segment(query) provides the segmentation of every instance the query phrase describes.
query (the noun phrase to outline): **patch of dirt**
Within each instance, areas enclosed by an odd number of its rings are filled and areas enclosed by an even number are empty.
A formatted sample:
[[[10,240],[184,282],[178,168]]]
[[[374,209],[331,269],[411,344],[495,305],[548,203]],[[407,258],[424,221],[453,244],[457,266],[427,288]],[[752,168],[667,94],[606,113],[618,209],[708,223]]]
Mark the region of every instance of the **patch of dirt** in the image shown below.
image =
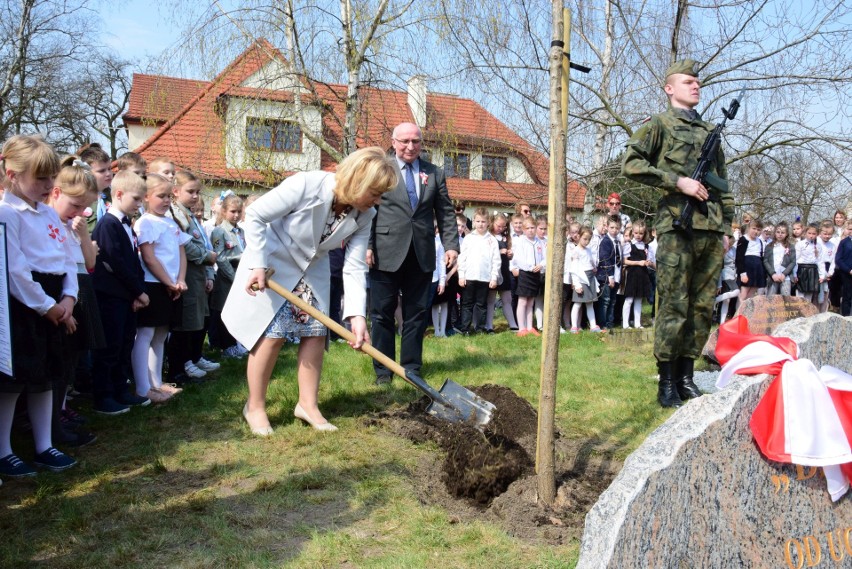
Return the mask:
[[[595,454],[596,441],[566,439],[556,433],[556,462],[557,498],[552,508],[538,503],[534,463],[538,417],[534,408],[508,388],[494,385],[469,388],[496,407],[492,420],[482,431],[468,424],[451,424],[425,413],[430,400],[424,397],[402,408],[377,414],[367,421],[417,443],[434,442],[443,452],[428,454],[412,474],[418,497],[422,503],[444,507],[452,521],[488,520],[499,524],[510,535],[536,543],[562,544],[581,537],[585,515],[620,470],[623,465],[604,454]]]

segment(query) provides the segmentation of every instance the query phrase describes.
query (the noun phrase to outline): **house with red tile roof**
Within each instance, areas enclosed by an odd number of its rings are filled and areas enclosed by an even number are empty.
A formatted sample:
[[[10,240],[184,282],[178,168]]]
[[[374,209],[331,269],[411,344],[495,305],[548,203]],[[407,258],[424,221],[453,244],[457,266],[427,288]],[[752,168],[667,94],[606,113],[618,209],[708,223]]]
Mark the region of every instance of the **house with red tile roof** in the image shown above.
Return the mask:
[[[334,149],[342,148],[346,85],[314,83],[312,87],[289,71],[287,60],[270,42],[259,39],[210,82],[134,73],[128,111],[123,116],[131,149],[149,160],[169,156],[179,168],[189,169],[204,179],[211,190],[233,188],[239,193],[269,188],[296,171],[335,169],[336,160],[311,139],[321,138]],[[359,89],[360,104],[357,117],[356,146],[376,145],[390,149],[391,130],[400,122],[414,122],[421,126],[429,160],[445,169],[450,198],[464,202],[469,208],[481,206],[506,210],[523,201],[531,204],[535,210],[545,210],[548,197],[548,158],[541,153],[473,100],[446,94],[427,93],[425,79],[418,76],[409,80],[407,92],[365,86]],[[577,182],[570,182],[566,197],[569,211],[582,211],[585,188]]]

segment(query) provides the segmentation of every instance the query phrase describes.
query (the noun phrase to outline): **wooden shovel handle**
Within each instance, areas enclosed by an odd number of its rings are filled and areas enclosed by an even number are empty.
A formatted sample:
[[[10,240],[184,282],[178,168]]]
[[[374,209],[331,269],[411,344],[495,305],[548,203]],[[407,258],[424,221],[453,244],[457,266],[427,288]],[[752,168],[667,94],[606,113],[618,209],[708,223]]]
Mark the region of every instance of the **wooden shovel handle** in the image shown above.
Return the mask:
[[[350,331],[319,310],[309,304],[267,276],[266,282],[268,287],[292,304],[302,310],[340,336],[350,342],[355,342],[355,335]],[[360,350],[367,354],[403,379],[408,380],[406,373],[403,367],[370,344],[365,342],[361,345]]]

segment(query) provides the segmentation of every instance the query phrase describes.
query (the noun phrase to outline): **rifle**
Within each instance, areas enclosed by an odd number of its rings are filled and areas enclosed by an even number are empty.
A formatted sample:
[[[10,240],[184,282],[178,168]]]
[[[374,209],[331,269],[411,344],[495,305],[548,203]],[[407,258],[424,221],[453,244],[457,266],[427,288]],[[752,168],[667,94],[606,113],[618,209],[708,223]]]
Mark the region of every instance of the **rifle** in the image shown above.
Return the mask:
[[[714,163],[721,141],[722,132],[728,119],[734,119],[740,106],[740,101],[744,95],[744,88],[733,100],[728,109],[722,109],[724,118],[713,130],[704,143],[695,169],[691,177],[706,186],[721,190],[727,187],[727,182],[709,172]],[[693,197],[688,196],[680,216],[673,221],[672,225],[675,230],[682,230],[690,237],[692,233],[692,218],[696,207],[702,215],[707,216],[708,210],[706,201],[700,201]]]

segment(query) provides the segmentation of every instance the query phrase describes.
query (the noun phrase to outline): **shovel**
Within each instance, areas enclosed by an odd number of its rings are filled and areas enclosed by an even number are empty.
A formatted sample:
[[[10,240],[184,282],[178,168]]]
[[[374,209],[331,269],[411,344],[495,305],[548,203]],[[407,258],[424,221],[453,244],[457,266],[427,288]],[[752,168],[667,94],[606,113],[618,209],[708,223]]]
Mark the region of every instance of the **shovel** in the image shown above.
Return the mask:
[[[432,401],[426,410],[429,414],[449,422],[472,422],[480,429],[490,422],[496,406],[448,378],[438,392],[417,375],[407,370],[370,344],[364,342],[360,349],[416,388],[426,394]],[[355,342],[354,334],[288,290],[269,278],[271,272],[267,272],[267,286],[295,306],[299,308],[349,342]]]

